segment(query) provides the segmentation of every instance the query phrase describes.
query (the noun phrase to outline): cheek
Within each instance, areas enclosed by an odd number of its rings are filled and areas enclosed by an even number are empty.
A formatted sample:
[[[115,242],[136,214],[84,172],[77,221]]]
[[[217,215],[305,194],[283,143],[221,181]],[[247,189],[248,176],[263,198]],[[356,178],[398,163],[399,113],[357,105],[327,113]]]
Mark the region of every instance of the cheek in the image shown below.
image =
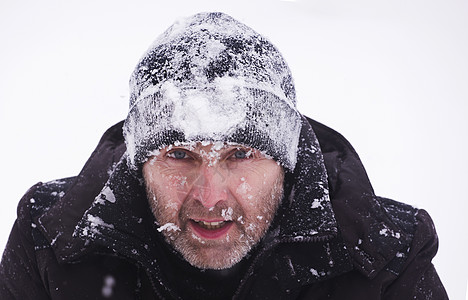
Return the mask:
[[[244,176],[239,177],[234,180],[236,184],[234,188],[235,194],[243,199],[253,202],[257,201],[266,196],[273,188],[277,184],[278,176],[280,175],[273,172],[255,172],[255,174],[251,174]]]
[[[259,171],[260,168],[254,171],[256,172],[247,173],[243,176],[239,176],[234,179],[233,191],[237,202],[243,207],[245,214],[244,218],[250,227],[246,225],[249,230],[257,230],[259,225],[262,229],[270,223],[278,205],[281,200],[283,180],[284,178],[280,169],[271,168],[273,169]]]
[[[149,200],[153,213],[159,222],[174,222],[180,210],[182,203],[179,198],[177,192],[175,192],[171,189],[166,186],[159,185],[155,186],[153,185],[148,187],[147,187]]]
[[[187,185],[187,177],[179,174],[175,175],[170,175],[163,178],[162,182],[164,182],[167,189],[172,190],[183,191],[186,189]]]
[[[154,170],[152,172],[147,170],[145,173],[145,177],[148,193],[148,197],[152,207],[154,214],[164,219],[170,218],[174,218],[177,214],[187,194],[187,178],[179,174],[158,172]],[[165,212],[163,217],[160,212]]]
[[[148,178],[151,185],[156,187],[158,191],[164,192],[166,194],[172,195],[172,197],[177,194],[186,192],[188,185],[189,178],[182,172],[175,171],[162,168],[162,170],[153,170],[147,171],[145,175]]]
[[[159,209],[162,211],[163,211],[172,219],[173,219],[177,216],[181,206],[180,203],[172,201],[168,201],[164,203],[163,203]]]
[[[250,185],[248,180],[244,177],[242,177],[237,181],[241,181],[240,182],[235,189],[235,194],[242,199],[251,200],[254,198],[253,193],[251,185]]]

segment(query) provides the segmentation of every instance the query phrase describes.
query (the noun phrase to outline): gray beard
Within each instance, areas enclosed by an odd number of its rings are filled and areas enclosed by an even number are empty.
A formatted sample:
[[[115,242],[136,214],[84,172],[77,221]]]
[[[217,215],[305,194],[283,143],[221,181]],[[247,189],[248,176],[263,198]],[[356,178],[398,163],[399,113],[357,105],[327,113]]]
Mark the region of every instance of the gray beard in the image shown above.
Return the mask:
[[[263,218],[259,219],[255,216],[248,216],[237,201],[230,203],[220,202],[210,211],[195,199],[186,199],[178,212],[178,216],[171,216],[167,208],[159,207],[160,203],[168,203],[163,192],[151,189],[147,184],[147,196],[153,214],[160,227],[162,233],[167,243],[180,253],[192,266],[202,269],[226,269],[232,267],[243,259],[253,247],[259,243],[269,229],[283,196],[283,184],[284,176],[283,171],[267,194],[258,202],[263,204],[261,211]],[[191,216],[202,216],[208,218],[221,216],[223,211],[231,207],[233,224],[235,230],[233,236],[228,235],[222,240],[203,240],[197,236],[188,228]],[[180,224],[180,228],[169,226],[163,226],[170,223],[175,224]]]

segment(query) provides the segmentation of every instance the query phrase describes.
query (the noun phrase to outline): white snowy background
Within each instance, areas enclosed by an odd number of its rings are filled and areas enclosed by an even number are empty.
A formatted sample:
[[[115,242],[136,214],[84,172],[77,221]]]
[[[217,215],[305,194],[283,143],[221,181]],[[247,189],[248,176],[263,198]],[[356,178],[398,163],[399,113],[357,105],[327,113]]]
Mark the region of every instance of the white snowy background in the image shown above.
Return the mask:
[[[109,1],[14,1],[2,0],[0,4],[0,98],[1,172],[0,249],[4,248],[16,214],[16,205],[23,193],[35,182],[76,175],[94,148],[104,130],[125,117],[128,98],[128,78],[137,61],[155,37],[179,18],[203,11],[223,11],[242,21],[270,39],[281,51],[290,65],[295,79],[300,110],[305,114],[341,132],[354,146],[362,159],[377,194],[425,208],[432,216],[439,234],[440,248],[434,262],[452,300],[465,297],[468,274],[467,251],[467,225],[468,198],[466,190],[468,179],[467,105],[468,97],[468,2],[464,0],[376,0],[204,1]]]

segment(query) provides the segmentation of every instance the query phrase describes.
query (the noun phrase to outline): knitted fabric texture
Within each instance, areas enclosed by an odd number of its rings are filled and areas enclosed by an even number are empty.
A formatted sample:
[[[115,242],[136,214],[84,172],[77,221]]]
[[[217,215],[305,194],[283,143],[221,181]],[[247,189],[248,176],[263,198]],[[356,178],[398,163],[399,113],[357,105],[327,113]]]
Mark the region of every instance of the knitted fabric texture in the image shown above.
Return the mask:
[[[130,110],[124,125],[124,131],[129,165],[137,168],[159,149],[175,143],[198,142],[222,142],[249,146],[265,152],[283,165],[288,170],[294,169],[301,126],[301,116],[296,108],[295,90],[290,70],[278,50],[266,39],[245,25],[222,13],[201,13],[175,23],[157,38],[138,63],[130,79]]]

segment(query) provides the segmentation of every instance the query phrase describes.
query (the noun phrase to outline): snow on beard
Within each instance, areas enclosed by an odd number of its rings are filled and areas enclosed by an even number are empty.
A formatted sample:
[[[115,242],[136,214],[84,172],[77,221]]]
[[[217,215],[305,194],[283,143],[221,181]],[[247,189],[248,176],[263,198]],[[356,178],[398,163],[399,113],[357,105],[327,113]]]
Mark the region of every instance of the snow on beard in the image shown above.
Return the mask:
[[[147,184],[149,201],[154,215],[160,226],[159,230],[163,235],[168,243],[172,246],[192,265],[199,268],[221,269],[228,268],[241,260],[250,250],[254,245],[258,243],[265,234],[275,214],[282,196],[283,178],[283,172],[272,182],[266,182],[261,178],[261,193],[252,193],[253,183],[249,183],[243,176],[234,185],[239,199],[232,198],[227,201],[222,201],[210,208],[205,207],[198,201],[192,198],[188,198],[176,206],[162,187],[154,188]],[[232,227],[226,235],[219,239],[204,239],[197,235],[190,228],[194,215],[199,219],[214,220],[221,219],[231,224]],[[181,183],[176,180],[172,183],[177,186]]]

